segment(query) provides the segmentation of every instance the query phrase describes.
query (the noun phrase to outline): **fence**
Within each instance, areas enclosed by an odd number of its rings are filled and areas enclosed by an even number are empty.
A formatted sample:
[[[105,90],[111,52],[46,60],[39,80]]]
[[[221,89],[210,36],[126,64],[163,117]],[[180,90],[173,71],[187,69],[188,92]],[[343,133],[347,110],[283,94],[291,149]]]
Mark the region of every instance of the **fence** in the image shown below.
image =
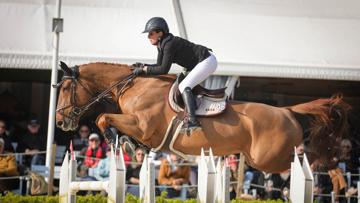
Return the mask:
[[[348,202],[350,200],[349,196],[339,195],[334,194],[336,193],[333,193],[329,194],[314,194],[315,198],[325,196],[323,197],[328,197],[332,199],[334,202],[336,197],[344,197],[348,198]],[[0,179],[28,179],[28,176],[15,176],[13,177],[0,177]],[[345,173],[343,175],[348,179],[347,183],[351,183],[351,176],[359,176],[359,174],[355,174]],[[360,192],[360,188],[359,186],[360,182],[358,182],[357,189],[358,191],[356,197],[355,195],[351,196],[352,198],[356,198],[360,201],[360,195],[359,197]],[[314,172],[314,180],[316,185],[317,180],[316,176],[319,175],[328,175],[328,173],[324,173]],[[251,184],[252,187],[261,188],[264,186]],[[186,164],[178,164],[181,165],[190,165],[194,166],[196,164],[192,163],[188,163]],[[251,191],[254,196],[257,196],[256,192],[257,191],[251,190]],[[19,156],[23,155],[27,155],[24,153],[20,153],[16,154],[13,154]],[[218,169],[216,169],[216,174],[219,175],[220,173]],[[187,187],[197,187],[197,185],[192,185],[190,186],[184,186]],[[215,188],[215,191],[217,194],[219,190],[220,192],[220,189]],[[273,190],[276,190],[281,191],[281,189],[279,188],[273,188]],[[106,185],[101,186],[104,189],[105,188],[109,186],[105,184]],[[218,185],[219,187],[219,180],[217,180],[216,188]],[[233,182],[229,184],[236,184],[236,182]],[[148,164],[153,162],[154,161],[149,161]],[[199,178],[200,180],[201,173],[199,174]],[[156,164],[153,165],[156,167]],[[218,162],[219,166],[220,162]],[[100,187],[100,186],[96,186],[96,187]],[[217,175],[216,178],[218,178]],[[19,183],[22,184],[22,182]],[[219,196],[219,194],[216,195]],[[4,154],[7,155],[9,154]]]
[[[65,203],[76,203],[76,192],[80,190],[101,191],[106,191],[108,194],[108,203],[125,203],[125,175],[126,169],[125,164],[123,158],[122,150],[120,150],[120,155],[116,156],[115,155],[113,148],[111,148],[110,165],[110,172],[109,181],[76,181],[76,177],[77,163],[73,154],[69,162],[68,154],[67,152],[61,168],[60,177],[60,187],[59,194],[60,202]]]
[[[209,151],[209,156],[205,156],[204,150],[202,149],[199,163],[198,186],[198,202],[205,203],[213,203],[217,202],[222,203],[229,202],[229,183],[230,171],[228,166],[221,166],[220,160],[215,168],[215,161],[211,149]],[[145,156],[140,173],[140,199],[144,202],[155,202],[155,168],[151,158]]]
[[[290,196],[291,202],[296,203],[312,203],[313,201],[313,196],[314,180],[310,166],[307,159],[306,154],[304,154],[303,159],[303,164],[301,165],[299,158],[295,150],[294,162],[291,163],[290,187]]]

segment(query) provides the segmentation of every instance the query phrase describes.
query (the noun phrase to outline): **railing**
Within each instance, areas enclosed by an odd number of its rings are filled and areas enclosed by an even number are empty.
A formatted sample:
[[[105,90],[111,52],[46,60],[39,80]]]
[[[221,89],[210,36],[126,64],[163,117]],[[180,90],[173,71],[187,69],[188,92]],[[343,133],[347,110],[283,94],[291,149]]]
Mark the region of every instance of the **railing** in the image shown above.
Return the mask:
[[[343,195],[337,195],[333,192],[329,194],[314,194],[315,198],[318,197],[330,197],[332,202],[335,202],[335,199],[339,197],[346,198],[349,202],[351,198],[357,198],[360,202],[360,180],[357,185],[358,194],[349,196]],[[23,176],[0,177],[0,180],[19,179],[19,190],[22,191],[24,186],[23,180],[26,180],[27,189],[25,190],[28,195],[30,175],[21,175]],[[13,153],[1,154],[0,156],[6,156],[11,155],[16,157],[18,162],[22,162],[21,158],[25,155],[44,154],[47,152],[45,151],[38,151],[40,152],[28,153]],[[250,186],[254,188],[258,188],[265,189],[267,186],[250,183],[244,182],[244,193],[249,193]],[[342,173],[342,174],[347,180],[348,187],[350,187],[352,177],[360,177],[360,174],[351,174],[350,172]],[[197,166],[197,162],[188,162],[184,163],[173,164],[179,166],[190,166],[194,167]],[[328,172],[322,172],[315,171],[313,174],[315,178],[315,183],[317,183],[319,175],[328,175]],[[196,184],[192,185],[185,185],[180,187],[189,188],[197,188]],[[159,185],[155,188],[169,188],[172,186]],[[283,190],[279,188],[272,187],[272,190],[282,192]],[[160,161],[155,161],[155,166],[157,169],[160,165]],[[85,156],[77,155],[77,158],[81,159],[86,157]],[[237,180],[229,183],[233,185],[238,183]],[[138,164],[132,161],[130,162],[126,162],[126,164]],[[252,190],[252,195],[256,195],[256,191]],[[137,186],[139,185],[127,184],[129,186]],[[98,158],[92,158],[98,160]],[[233,160],[236,161],[238,160]]]

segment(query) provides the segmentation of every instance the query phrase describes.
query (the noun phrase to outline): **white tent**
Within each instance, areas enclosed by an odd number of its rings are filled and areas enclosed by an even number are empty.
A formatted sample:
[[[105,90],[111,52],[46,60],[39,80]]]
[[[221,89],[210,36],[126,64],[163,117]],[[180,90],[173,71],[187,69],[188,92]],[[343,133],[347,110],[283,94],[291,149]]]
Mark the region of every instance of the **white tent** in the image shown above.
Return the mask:
[[[360,80],[360,2],[356,0],[341,1],[331,0],[222,0],[179,0],[187,35],[189,40],[212,48],[216,54],[219,62],[218,75],[235,75],[269,77],[310,78],[348,80]],[[154,62],[157,56],[155,48],[146,40],[146,35],[140,34],[147,20],[154,16],[162,16],[169,22],[171,33],[179,34],[174,6],[175,0],[75,0],[64,0],[62,10],[64,21],[64,31],[61,35],[60,44],[60,59],[72,65],[98,61],[104,61],[130,64],[137,61]],[[51,23],[54,13],[55,1],[45,0],[0,0],[0,68],[21,68],[50,69],[51,65],[52,38]]]

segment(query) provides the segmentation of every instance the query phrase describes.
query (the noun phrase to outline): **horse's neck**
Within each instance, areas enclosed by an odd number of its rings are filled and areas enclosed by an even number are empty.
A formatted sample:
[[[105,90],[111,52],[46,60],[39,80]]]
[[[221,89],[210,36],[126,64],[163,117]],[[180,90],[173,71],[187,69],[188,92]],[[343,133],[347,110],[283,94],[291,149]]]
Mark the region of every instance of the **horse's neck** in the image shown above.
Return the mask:
[[[136,91],[136,97],[137,95],[139,99],[148,98],[152,98],[150,99],[146,99],[148,103],[149,102],[156,102],[160,99],[164,99],[166,97],[167,99],[167,95],[169,91],[169,90],[175,79],[176,78],[172,75],[162,75],[162,76],[140,77],[134,79],[133,84],[129,90],[126,90],[132,92]]]
[[[158,111],[162,111],[167,115],[173,113],[167,104],[169,90],[171,86],[175,79],[175,76],[171,75],[160,75],[162,76],[141,77],[135,78],[129,88],[125,90],[119,101],[120,107],[127,112],[140,111],[150,110],[150,111],[154,110],[154,113],[160,113]],[[155,109],[160,107],[161,105],[161,109]]]
[[[104,68],[104,70],[99,70],[92,72],[91,71],[87,77],[87,80],[90,81],[90,85],[92,89],[98,91],[96,92],[101,92],[106,90],[116,83],[121,81],[122,80],[128,75],[132,72],[122,70],[119,68],[114,68],[108,69]]]

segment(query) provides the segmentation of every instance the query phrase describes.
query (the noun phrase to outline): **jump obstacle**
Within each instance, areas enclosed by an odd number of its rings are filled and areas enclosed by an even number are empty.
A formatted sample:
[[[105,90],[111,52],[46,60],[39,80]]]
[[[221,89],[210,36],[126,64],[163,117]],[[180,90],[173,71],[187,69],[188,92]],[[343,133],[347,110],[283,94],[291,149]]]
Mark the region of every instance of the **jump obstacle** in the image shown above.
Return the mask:
[[[76,192],[81,190],[92,191],[106,191],[108,194],[108,203],[125,203],[125,192],[126,188],[125,181],[126,169],[124,161],[123,156],[122,150],[120,148],[120,154],[116,156],[112,147],[111,146],[110,165],[110,172],[108,181],[76,181],[77,162],[74,156],[72,154],[70,162],[69,159],[68,152],[67,152],[62,165],[60,173],[59,193],[60,203],[76,203]]]
[[[305,153],[304,152],[302,166],[301,164],[298,156],[295,150],[294,162],[291,163],[290,187],[290,199],[292,203],[312,203],[313,201],[313,194],[314,180],[312,172],[307,158]]]
[[[197,198],[199,203],[226,203],[230,202],[229,190],[230,178],[230,170],[226,164],[222,165],[219,160],[215,168],[215,161],[211,148],[209,151],[209,155],[205,157],[205,153],[203,149],[201,149],[201,154],[200,159],[198,165],[198,196]],[[155,168],[151,158],[145,157],[140,173],[140,199],[144,202],[155,202]]]
[[[77,162],[73,155],[70,160],[67,152],[61,168],[60,177],[60,189],[59,194],[61,203],[76,203],[76,192],[81,190],[92,191],[106,191],[108,194],[108,203],[125,203],[125,197],[126,183],[125,181],[126,169],[121,149],[119,155],[115,156],[113,148],[111,148],[110,163],[110,175],[108,181],[76,181],[76,174]],[[215,168],[215,160],[211,148],[208,150],[208,156],[205,156],[205,151],[201,148],[201,155],[198,164],[198,194],[197,198],[199,203],[226,203],[230,202],[229,196],[230,176],[230,169],[226,162],[224,165],[219,160]],[[305,153],[302,166],[298,156],[295,152],[294,160],[291,164],[290,197],[291,202],[296,203],[308,203],[313,202],[313,191],[314,179]],[[146,156],[143,162],[140,173],[140,196],[141,202],[151,203],[155,201],[155,167],[152,159]]]

